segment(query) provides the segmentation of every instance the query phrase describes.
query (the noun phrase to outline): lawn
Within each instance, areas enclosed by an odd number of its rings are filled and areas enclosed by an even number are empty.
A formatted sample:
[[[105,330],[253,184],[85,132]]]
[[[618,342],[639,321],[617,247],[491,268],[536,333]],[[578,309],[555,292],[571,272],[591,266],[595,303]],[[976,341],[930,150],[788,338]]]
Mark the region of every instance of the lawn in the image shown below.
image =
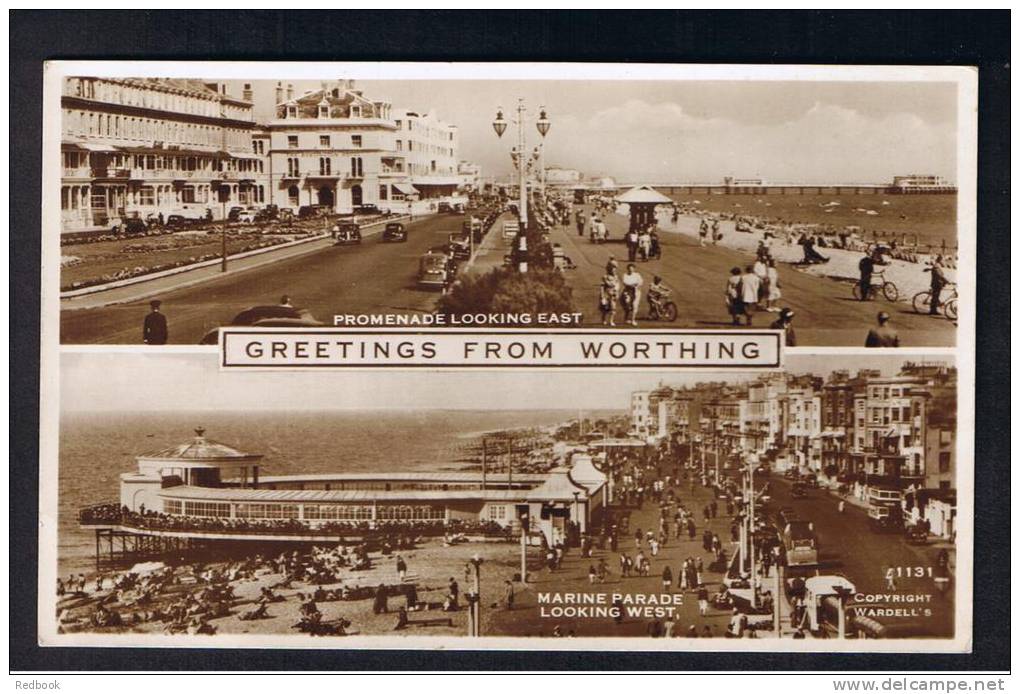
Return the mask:
[[[61,290],[67,290],[163,270],[217,257],[222,253],[222,240],[219,232],[189,231],[152,236],[67,245],[62,247]],[[248,231],[229,230],[227,236],[227,255],[283,243],[294,239],[298,235],[262,235]]]

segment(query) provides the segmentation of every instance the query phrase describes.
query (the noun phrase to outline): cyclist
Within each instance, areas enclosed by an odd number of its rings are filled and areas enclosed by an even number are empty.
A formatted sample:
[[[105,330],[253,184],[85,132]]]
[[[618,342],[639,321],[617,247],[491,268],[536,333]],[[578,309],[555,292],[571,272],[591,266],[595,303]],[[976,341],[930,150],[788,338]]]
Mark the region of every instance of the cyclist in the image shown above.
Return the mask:
[[[949,283],[942,264],[943,259],[941,255],[937,255],[930,267],[924,269],[924,272],[930,272],[930,290],[931,298],[929,311],[930,315],[937,315],[941,304],[940,297],[941,291]]]
[[[660,307],[671,297],[672,292],[662,280],[661,276],[655,275],[652,282],[647,291],[647,297],[652,313],[656,315],[660,315]]]

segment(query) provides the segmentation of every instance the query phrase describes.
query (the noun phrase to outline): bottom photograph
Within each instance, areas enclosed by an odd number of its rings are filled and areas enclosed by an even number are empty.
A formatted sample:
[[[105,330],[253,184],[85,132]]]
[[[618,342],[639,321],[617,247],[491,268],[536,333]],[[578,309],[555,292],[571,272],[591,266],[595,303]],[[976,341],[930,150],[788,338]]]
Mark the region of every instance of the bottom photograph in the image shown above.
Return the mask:
[[[490,638],[718,639],[684,644],[684,649],[738,648],[735,639],[962,639],[956,602],[970,602],[969,578],[957,581],[957,529],[957,469],[973,462],[957,459],[956,367],[951,358],[927,359],[897,355],[788,355],[784,370],[765,372],[421,371],[243,373],[219,370],[216,355],[66,352],[61,357],[58,490],[43,489],[42,643],[140,645],[187,637],[187,645],[292,644],[297,636],[346,637],[321,643],[350,648],[366,635],[404,649],[417,637],[425,647],[477,647]],[[46,527],[57,542],[47,554]]]

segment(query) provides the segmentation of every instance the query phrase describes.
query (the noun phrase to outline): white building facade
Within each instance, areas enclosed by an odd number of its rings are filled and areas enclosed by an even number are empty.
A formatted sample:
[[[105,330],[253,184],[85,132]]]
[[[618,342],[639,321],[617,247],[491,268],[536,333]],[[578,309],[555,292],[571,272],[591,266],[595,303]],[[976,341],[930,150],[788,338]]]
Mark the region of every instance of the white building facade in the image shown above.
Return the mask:
[[[254,127],[251,102],[228,93],[222,85],[195,80],[74,77],[64,80],[61,98],[61,232],[114,228],[123,218],[178,214],[188,217],[220,216],[226,204],[242,204],[264,198],[266,193],[257,189],[265,164],[252,150],[251,134]]]

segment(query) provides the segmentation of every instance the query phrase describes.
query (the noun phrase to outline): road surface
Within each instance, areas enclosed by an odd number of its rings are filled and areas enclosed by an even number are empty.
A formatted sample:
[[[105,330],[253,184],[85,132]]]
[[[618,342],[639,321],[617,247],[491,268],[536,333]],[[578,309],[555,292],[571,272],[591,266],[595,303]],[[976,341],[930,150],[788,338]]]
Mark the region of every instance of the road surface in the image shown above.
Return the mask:
[[[810,489],[806,498],[795,499],[790,495],[791,483],[777,475],[767,477],[771,498],[769,516],[784,505],[793,508],[800,519],[813,522],[821,550],[819,559],[822,572],[843,574],[853,582],[859,593],[887,594],[885,571],[899,567],[935,567],[940,547],[934,544],[920,546],[907,544],[902,533],[875,532],[870,529],[865,510],[847,503],[843,514],[839,514],[837,498],[822,489]],[[898,578],[895,592],[902,594],[929,594],[933,596],[931,606],[935,613],[931,620],[932,635],[952,635],[952,597],[943,599],[931,578]],[[896,621],[879,618],[880,623]]]
[[[431,312],[438,292],[419,289],[416,284],[419,257],[431,246],[446,243],[448,233],[459,231],[465,217],[460,215],[439,215],[412,222],[407,243],[382,243],[379,234],[366,237],[360,246],[326,247],[320,250],[158,295],[169,323],[170,343],[197,344],[206,332],[228,322],[243,309],[256,305],[277,303],[282,295],[289,295],[295,306],[308,309],[320,321],[331,325],[334,313],[377,313],[402,314]],[[140,342],[142,321],[148,310],[149,297],[120,304],[61,312],[61,341],[66,344],[95,343],[118,344],[136,344]]]

